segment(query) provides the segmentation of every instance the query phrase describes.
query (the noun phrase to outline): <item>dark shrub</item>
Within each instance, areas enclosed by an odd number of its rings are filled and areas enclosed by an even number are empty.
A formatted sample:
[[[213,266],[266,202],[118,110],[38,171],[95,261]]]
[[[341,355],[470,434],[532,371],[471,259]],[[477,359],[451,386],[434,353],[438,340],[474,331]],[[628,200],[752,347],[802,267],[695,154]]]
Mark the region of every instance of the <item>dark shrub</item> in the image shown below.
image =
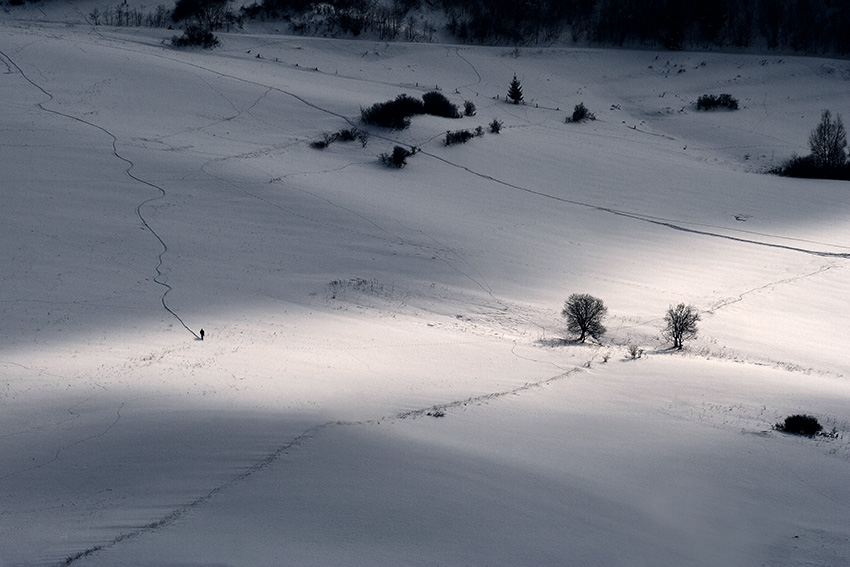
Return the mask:
[[[350,142],[355,140],[359,140],[364,148],[368,140],[368,134],[353,127],[346,129],[342,129],[335,133],[324,133],[321,139],[310,142],[310,147],[317,149],[325,149],[333,143],[338,141],[345,142]]]
[[[727,93],[724,93],[719,95],[703,95],[698,98],[696,106],[698,110],[711,110],[719,108],[724,108],[730,110],[735,110],[739,109],[738,100]]]
[[[354,141],[359,136],[359,131],[355,128],[351,128],[347,129],[343,129],[339,130],[337,134],[340,141],[347,142]]]
[[[832,168],[823,167],[813,155],[805,156],[794,156],[783,164],[768,171],[782,176],[799,178],[820,179],[829,179],[850,181],[850,166],[846,165]]]
[[[471,101],[466,100],[468,101],[464,101],[464,112],[465,116],[474,116],[476,113],[476,108],[475,104]]]
[[[310,142],[310,147],[314,149],[323,149],[327,148],[330,144],[330,142],[326,139],[320,139],[322,140],[317,140]]]
[[[448,146],[461,143],[465,143],[475,136],[474,134],[468,130],[458,130],[456,131],[450,131],[446,133],[445,141],[445,145]]]
[[[820,432],[823,429],[816,418],[810,415],[797,414],[786,417],[783,424],[777,423],[773,428],[788,433],[813,436]]]
[[[588,120],[595,120],[596,118],[595,114],[589,111],[582,101],[579,104],[575,105],[574,110],[571,116],[567,118],[566,122],[582,122]]]
[[[460,112],[457,106],[452,103],[447,97],[441,93],[436,91],[425,93],[422,97],[424,104],[424,111],[426,114],[449,118],[460,118]]]
[[[424,114],[426,111],[423,102],[406,94],[399,94],[391,104],[400,112],[410,116]]]
[[[211,48],[216,46],[220,43],[217,37],[208,30],[197,24],[188,24],[182,36],[172,36],[172,45],[176,47],[183,47],[198,46],[204,48]]]
[[[416,115],[424,113],[424,106],[423,102],[406,94],[400,94],[393,100],[382,103],[377,103],[366,109],[361,108],[361,118],[364,123],[386,128],[395,129],[404,129],[410,126],[410,117]]]
[[[493,121],[489,124],[490,132],[496,134],[500,133],[501,130],[503,126],[503,123],[497,119],[493,119]]]
[[[382,153],[379,157],[380,161],[385,165],[389,167],[402,168],[406,165],[406,158],[414,155],[416,149],[410,150],[401,146],[395,146],[392,153]]]

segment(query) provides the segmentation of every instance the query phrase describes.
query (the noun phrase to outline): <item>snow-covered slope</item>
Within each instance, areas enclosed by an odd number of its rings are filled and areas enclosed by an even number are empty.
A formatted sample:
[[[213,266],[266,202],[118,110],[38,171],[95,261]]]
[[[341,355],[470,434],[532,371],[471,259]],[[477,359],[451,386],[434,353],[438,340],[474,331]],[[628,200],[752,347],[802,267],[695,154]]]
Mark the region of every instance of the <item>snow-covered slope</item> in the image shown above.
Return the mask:
[[[805,153],[807,136],[823,108],[849,116],[850,69],[846,61],[775,56],[417,45],[234,34],[215,51],[173,50],[167,30],[95,28],[9,18],[0,26],[2,163],[0,310],[0,565],[482,565],[841,565],[850,561],[847,419],[850,412],[846,322],[850,316],[850,187],[847,183],[783,179],[758,173],[795,152]],[[359,108],[406,93],[416,96],[436,87],[456,102],[474,101],[478,115],[457,120],[418,116],[405,132],[371,131],[369,142],[310,147],[323,133],[358,124]],[[608,333],[600,344],[565,344],[560,308],[570,293],[592,293],[609,306]],[[665,308],[682,301],[701,309],[700,336],[682,353],[671,352],[660,336]],[[813,414],[842,437],[805,439],[772,432],[769,425],[800,411]],[[700,94],[729,92],[742,102],[737,113],[697,113],[692,105]],[[444,147],[445,131],[486,125],[495,118],[506,127],[460,146]],[[400,142],[421,149],[402,170],[386,169],[376,158]],[[503,96],[514,72],[523,82],[526,105],[507,104]],[[596,114],[597,121],[567,125],[564,118],[581,101]],[[645,358],[628,360],[629,342],[647,351]]]

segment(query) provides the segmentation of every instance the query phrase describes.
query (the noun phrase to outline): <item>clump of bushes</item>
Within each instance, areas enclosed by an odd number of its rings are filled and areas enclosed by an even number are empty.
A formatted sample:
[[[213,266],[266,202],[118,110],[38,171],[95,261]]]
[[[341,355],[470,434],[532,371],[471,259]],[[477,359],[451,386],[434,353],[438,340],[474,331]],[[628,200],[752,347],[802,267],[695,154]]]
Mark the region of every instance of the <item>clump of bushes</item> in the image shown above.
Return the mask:
[[[220,41],[210,30],[201,26],[202,25],[192,23],[187,25],[182,36],[172,36],[172,45],[176,47],[189,47],[196,46],[204,48],[211,48],[219,45]]]
[[[503,122],[497,119],[493,119],[493,121],[489,124],[489,128],[491,133],[496,134],[500,133],[500,132],[503,127]]]
[[[786,417],[783,423],[778,423],[774,425],[774,429],[788,433],[809,436],[813,436],[821,432],[823,428],[814,416],[803,414],[797,414]]]
[[[484,131],[483,127],[479,126],[473,131],[466,130],[448,131],[446,134],[445,141],[445,145],[448,146],[461,143],[465,143],[474,137],[481,137],[484,135]]]
[[[463,143],[465,143],[475,136],[474,134],[468,130],[458,130],[456,131],[450,131],[446,132],[445,141],[445,145],[448,146]]]
[[[407,163],[406,159],[416,153],[416,148],[408,149],[404,147],[396,145],[391,153],[383,153],[379,156],[380,162],[389,167],[398,168],[403,168]]]
[[[472,101],[466,100],[464,103],[464,115],[470,117],[475,115],[477,110],[475,105]]]
[[[310,147],[317,149],[325,149],[333,143],[337,141],[348,142],[359,140],[362,146],[366,147],[368,140],[368,133],[359,130],[353,127],[352,128],[342,129],[334,133],[324,133],[321,139],[310,142]]]
[[[457,106],[452,103],[445,95],[437,91],[431,91],[426,93],[422,96],[425,114],[449,118],[460,118],[461,114]]]
[[[573,112],[571,116],[567,117],[566,122],[568,123],[572,122],[574,123],[578,123],[589,120],[595,120],[596,118],[595,114],[589,111],[589,109],[585,106],[583,102],[578,103],[580,104],[575,105]]]
[[[724,108],[730,110],[737,110],[739,106],[738,100],[727,93],[723,93],[719,95],[714,95],[706,94],[699,97],[696,106],[697,110],[713,110],[719,108]]]
[[[804,156],[794,156],[790,159],[781,165],[769,170],[770,173],[788,177],[816,179],[829,179],[850,181],[850,167],[846,165],[827,168],[822,166],[814,156],[810,155]]]
[[[425,114],[450,118],[461,118],[460,109],[441,93],[437,91],[431,91],[424,94],[421,101],[406,94],[399,94],[396,99],[381,103],[377,103],[367,108],[361,108],[361,119],[364,123],[390,129],[405,129],[410,126],[410,117]]]
[[[361,108],[361,119],[364,123],[390,129],[404,129],[410,126],[410,116],[424,114],[424,106],[423,102],[406,94],[399,94],[396,99],[380,103],[376,103],[367,108]]]

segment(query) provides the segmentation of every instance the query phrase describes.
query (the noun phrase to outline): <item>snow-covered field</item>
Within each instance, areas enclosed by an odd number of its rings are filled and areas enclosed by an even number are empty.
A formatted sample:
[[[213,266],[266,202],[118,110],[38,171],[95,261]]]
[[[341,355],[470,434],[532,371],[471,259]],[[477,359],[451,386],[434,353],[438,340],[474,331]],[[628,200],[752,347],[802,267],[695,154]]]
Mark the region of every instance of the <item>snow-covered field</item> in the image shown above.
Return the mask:
[[[0,15],[0,189],[0,565],[161,566],[379,565],[782,566],[850,564],[850,183],[783,179],[758,172],[801,152],[824,107],[850,118],[850,62],[775,55],[463,46],[317,39],[239,32],[214,51],[174,50],[167,43],[173,31],[66,24],[31,7]],[[478,116],[454,120],[418,116],[404,132],[372,130],[370,141],[312,149],[308,143],[359,121],[360,107],[438,87],[456,103],[474,101]],[[599,344],[565,343],[561,306],[570,293],[591,293],[609,306],[608,333]],[[660,338],[665,308],[681,301],[702,311],[699,337],[676,353]],[[770,426],[791,413],[811,413],[840,437],[807,439],[774,432]],[[697,113],[692,105],[700,94],[723,92],[741,100],[739,112]],[[460,146],[444,147],[445,131],[486,125],[495,117],[506,127]],[[401,171],[385,168],[376,158],[399,141],[421,149]],[[507,104],[503,98],[514,72],[523,83],[526,105]],[[564,118],[581,101],[598,116],[595,122],[566,124]],[[630,342],[647,352],[639,361],[627,358]]]

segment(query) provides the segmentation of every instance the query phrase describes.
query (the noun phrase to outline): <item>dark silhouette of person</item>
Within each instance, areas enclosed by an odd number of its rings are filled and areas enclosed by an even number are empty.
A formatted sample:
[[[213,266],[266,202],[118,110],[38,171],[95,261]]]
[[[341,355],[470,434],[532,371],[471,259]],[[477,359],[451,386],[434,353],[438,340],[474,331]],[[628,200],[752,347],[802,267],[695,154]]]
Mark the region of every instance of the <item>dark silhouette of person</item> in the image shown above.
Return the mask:
[[[200,338],[203,342],[204,339],[205,333],[204,329],[200,329]]]

